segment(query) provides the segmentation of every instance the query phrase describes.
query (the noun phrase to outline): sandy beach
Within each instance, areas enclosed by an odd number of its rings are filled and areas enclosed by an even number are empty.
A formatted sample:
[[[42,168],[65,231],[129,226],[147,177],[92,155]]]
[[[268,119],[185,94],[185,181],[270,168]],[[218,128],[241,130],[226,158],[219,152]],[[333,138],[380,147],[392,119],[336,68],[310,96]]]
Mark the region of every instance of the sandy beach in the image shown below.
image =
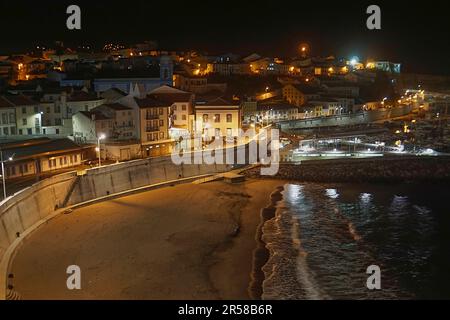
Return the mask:
[[[249,286],[251,278],[254,251],[257,247],[256,232],[261,220],[261,210],[272,203],[270,195],[286,182],[279,180],[249,180],[244,183],[234,184],[215,182],[198,185],[186,184],[154,190],[88,206],[57,217],[39,229],[23,243],[12,264],[13,282],[15,290],[25,299],[250,299]],[[66,268],[70,265],[79,265],[82,273],[82,290],[68,290],[66,286]]]

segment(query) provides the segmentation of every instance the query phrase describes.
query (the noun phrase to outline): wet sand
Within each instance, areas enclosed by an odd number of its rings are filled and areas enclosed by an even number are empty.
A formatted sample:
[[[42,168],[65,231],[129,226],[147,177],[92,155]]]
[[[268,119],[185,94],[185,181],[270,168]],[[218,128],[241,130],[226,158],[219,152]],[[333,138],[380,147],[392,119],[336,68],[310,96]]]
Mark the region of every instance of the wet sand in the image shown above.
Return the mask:
[[[23,299],[241,299],[258,298],[258,281],[254,281],[249,295],[254,252],[258,245],[257,229],[261,222],[261,210],[272,203],[270,195],[286,182],[279,180],[250,180],[243,183],[231,185],[224,182],[215,182],[198,185],[186,184],[154,190],[88,206],[58,217],[48,222],[23,243],[12,264],[13,284]],[[81,290],[68,290],[66,286],[66,268],[70,265],[78,265],[81,269]]]

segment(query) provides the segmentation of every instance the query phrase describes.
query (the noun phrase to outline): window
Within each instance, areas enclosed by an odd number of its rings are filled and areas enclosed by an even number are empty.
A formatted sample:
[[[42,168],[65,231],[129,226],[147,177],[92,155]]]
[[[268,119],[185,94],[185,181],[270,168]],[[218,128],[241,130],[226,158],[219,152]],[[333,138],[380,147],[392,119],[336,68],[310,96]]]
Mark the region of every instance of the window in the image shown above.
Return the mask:
[[[22,125],[27,125],[27,120],[28,119],[24,118],[22,120]]]
[[[50,160],[48,160],[48,167],[51,168],[52,166],[52,161]]]
[[[186,111],[186,106],[184,103],[182,106],[182,110],[185,111]]]
[[[208,122],[208,114],[203,114],[203,122]]]
[[[8,115],[6,113],[2,113],[2,123],[4,124],[8,124]]]
[[[187,119],[186,115],[182,115],[182,120],[186,120]]]
[[[163,108],[159,108],[159,115],[163,115],[164,113],[164,109]]]
[[[51,113],[50,107],[48,107],[50,106],[46,107],[46,113]]]
[[[21,129],[19,129],[19,135],[23,135],[23,130]]]
[[[16,135],[16,127],[10,127],[11,136],[12,135]]]
[[[40,123],[40,119],[39,118],[35,118],[35,127],[39,127]]]
[[[215,114],[214,118],[214,122],[219,123],[220,123],[220,114]]]
[[[59,134],[60,132],[60,130],[58,129],[56,129],[56,134]]]
[[[3,133],[4,135],[8,135],[9,133],[9,128],[8,127],[4,127],[3,129]]]
[[[64,165],[63,164],[63,160],[64,159],[60,158],[59,159],[60,166]]]
[[[160,132],[160,139],[164,139],[164,132]]]
[[[61,118],[55,118],[55,125],[62,125],[62,121]]]
[[[15,114],[14,113],[10,113],[9,116],[9,122],[11,123],[15,123]]]
[[[215,137],[220,137],[221,133],[220,128],[215,128]]]
[[[32,135],[32,129],[31,128],[27,128],[27,133],[28,135]]]
[[[35,106],[34,108],[34,112],[35,114],[39,113],[39,109],[38,106]]]
[[[228,114],[226,115],[227,121],[228,123],[232,122],[232,114]]]
[[[27,112],[26,107],[22,107],[22,114],[26,114]]]
[[[159,124],[160,128],[162,126],[164,126],[164,120],[159,120]]]
[[[227,128],[226,131],[227,136],[230,137],[232,136],[232,129],[231,128]]]
[[[176,111],[177,109],[177,105],[173,105],[173,110]]]

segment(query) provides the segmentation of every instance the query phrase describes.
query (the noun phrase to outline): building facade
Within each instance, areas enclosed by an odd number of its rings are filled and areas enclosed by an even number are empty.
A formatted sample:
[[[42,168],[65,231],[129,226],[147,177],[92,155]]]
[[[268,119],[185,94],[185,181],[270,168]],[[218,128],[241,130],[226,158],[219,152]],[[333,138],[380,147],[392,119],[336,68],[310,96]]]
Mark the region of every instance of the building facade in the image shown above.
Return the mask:
[[[217,98],[213,100],[203,102],[197,102],[195,106],[195,132],[202,135],[206,139],[210,139],[214,137],[235,137],[239,135],[239,131],[241,128],[241,110],[239,104],[230,102],[221,98]]]

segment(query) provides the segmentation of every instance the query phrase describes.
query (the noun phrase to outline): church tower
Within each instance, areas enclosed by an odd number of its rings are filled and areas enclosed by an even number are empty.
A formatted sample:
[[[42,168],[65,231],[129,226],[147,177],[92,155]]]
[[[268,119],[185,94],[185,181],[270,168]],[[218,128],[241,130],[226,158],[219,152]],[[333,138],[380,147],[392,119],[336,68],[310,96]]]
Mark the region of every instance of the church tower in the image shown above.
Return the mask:
[[[173,82],[173,64],[172,59],[168,56],[161,56],[160,59],[160,76],[161,84],[166,84],[172,86]]]

